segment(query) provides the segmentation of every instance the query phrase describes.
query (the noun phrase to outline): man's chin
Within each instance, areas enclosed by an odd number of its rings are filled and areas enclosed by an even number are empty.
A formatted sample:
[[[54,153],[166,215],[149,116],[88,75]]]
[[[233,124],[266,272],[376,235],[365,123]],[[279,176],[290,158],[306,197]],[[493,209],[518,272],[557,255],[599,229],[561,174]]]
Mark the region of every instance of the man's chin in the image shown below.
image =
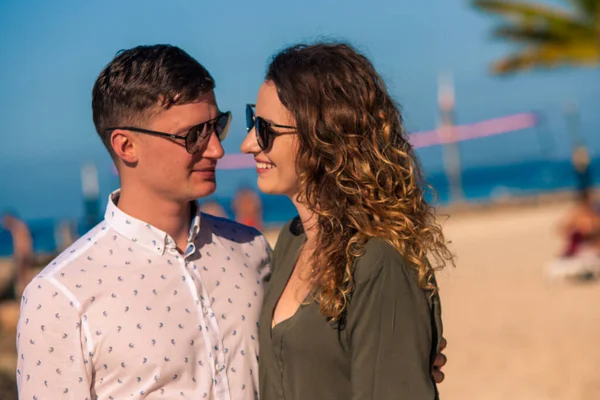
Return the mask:
[[[206,181],[201,184],[197,185],[196,185],[193,191],[194,193],[194,197],[197,199],[207,197],[211,195],[215,192],[216,188],[216,182],[212,181]]]

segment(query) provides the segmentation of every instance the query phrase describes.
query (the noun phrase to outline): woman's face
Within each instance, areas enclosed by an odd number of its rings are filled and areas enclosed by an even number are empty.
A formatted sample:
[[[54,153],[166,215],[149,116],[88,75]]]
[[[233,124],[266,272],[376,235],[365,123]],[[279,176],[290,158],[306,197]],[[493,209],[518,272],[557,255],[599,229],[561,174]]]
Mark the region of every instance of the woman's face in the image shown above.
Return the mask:
[[[256,168],[258,175],[258,189],[267,194],[285,195],[293,199],[298,192],[298,178],[295,165],[298,142],[298,138],[294,129],[274,127],[272,126],[267,128],[270,138],[268,147],[263,151],[257,142],[255,127],[248,133],[241,146],[241,152],[248,154],[253,154],[256,161]],[[296,127],[296,120],[290,112],[280,101],[274,82],[266,81],[260,87],[256,103],[255,113],[257,117],[264,119],[267,123],[292,127]]]

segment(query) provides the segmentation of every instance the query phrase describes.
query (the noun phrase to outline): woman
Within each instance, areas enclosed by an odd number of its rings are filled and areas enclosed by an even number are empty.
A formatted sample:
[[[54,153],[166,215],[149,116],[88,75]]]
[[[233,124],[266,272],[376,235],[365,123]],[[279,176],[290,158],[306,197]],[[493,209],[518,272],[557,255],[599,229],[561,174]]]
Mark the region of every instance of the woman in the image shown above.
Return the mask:
[[[437,399],[437,390],[431,374],[433,361],[439,349],[442,329],[440,307],[433,267],[428,262],[428,255],[435,259],[438,269],[453,261],[431,207],[424,201],[418,164],[404,132],[399,111],[390,97],[382,80],[366,58],[346,44],[295,45],[277,54],[270,65],[255,106],[248,105],[249,133],[242,145],[242,152],[254,154],[257,165],[259,190],[270,194],[287,195],[296,206],[299,216],[286,225],[279,237],[273,256],[273,270],[260,321],[260,387],[262,400],[294,399]]]

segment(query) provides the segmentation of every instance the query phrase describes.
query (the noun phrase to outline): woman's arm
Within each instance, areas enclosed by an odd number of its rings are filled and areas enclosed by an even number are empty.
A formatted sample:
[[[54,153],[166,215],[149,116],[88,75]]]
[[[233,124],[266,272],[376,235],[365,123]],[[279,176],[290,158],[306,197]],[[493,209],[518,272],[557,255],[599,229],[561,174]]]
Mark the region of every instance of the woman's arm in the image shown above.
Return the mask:
[[[437,332],[433,332],[432,321],[432,313],[426,294],[418,285],[415,273],[396,257],[387,257],[385,250],[374,258],[368,253],[359,260],[356,268],[355,277],[356,286],[348,310],[348,325],[351,347],[351,375],[353,398],[357,400],[375,399],[379,400],[396,399],[424,400],[437,399],[437,391],[432,374],[432,351]]]

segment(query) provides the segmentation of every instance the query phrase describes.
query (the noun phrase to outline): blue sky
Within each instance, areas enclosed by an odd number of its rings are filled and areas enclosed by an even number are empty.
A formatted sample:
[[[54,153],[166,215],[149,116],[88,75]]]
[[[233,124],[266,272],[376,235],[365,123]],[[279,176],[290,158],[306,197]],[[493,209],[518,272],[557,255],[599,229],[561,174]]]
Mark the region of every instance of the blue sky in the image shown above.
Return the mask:
[[[110,161],[94,131],[91,115],[91,88],[100,70],[119,50],[140,44],[169,43],[182,47],[207,67],[216,79],[219,106],[234,113],[233,129],[224,145],[227,152],[237,152],[245,130],[243,124],[244,104],[254,100],[269,58],[278,49],[296,42],[323,38],[348,40],[368,55],[386,80],[394,97],[402,104],[408,130],[430,129],[436,126],[437,76],[440,71],[452,71],[455,77],[458,123],[467,123],[524,111],[541,111],[545,117],[544,134],[551,135],[561,147],[560,155],[567,155],[562,108],[566,100],[575,100],[581,106],[583,133],[591,140],[593,152],[600,150],[600,113],[594,111],[600,101],[600,71],[591,69],[532,72],[509,78],[491,77],[488,72],[489,62],[509,51],[508,45],[490,40],[489,34],[495,20],[470,9],[465,1],[449,0],[412,1],[404,0],[307,0],[300,2],[264,0],[249,1],[135,0],[121,1],[24,0],[0,2],[0,115],[2,144],[0,148],[0,208],[16,208],[26,217],[70,216],[80,211],[79,165],[87,161],[95,162],[100,169],[103,194],[114,186],[114,178],[108,174]],[[508,163],[540,155],[534,130],[461,144],[465,166]],[[432,171],[441,169],[440,148],[433,148],[418,152],[426,169]],[[224,195],[240,182],[225,173],[218,189]],[[236,175],[252,180],[252,171]]]

